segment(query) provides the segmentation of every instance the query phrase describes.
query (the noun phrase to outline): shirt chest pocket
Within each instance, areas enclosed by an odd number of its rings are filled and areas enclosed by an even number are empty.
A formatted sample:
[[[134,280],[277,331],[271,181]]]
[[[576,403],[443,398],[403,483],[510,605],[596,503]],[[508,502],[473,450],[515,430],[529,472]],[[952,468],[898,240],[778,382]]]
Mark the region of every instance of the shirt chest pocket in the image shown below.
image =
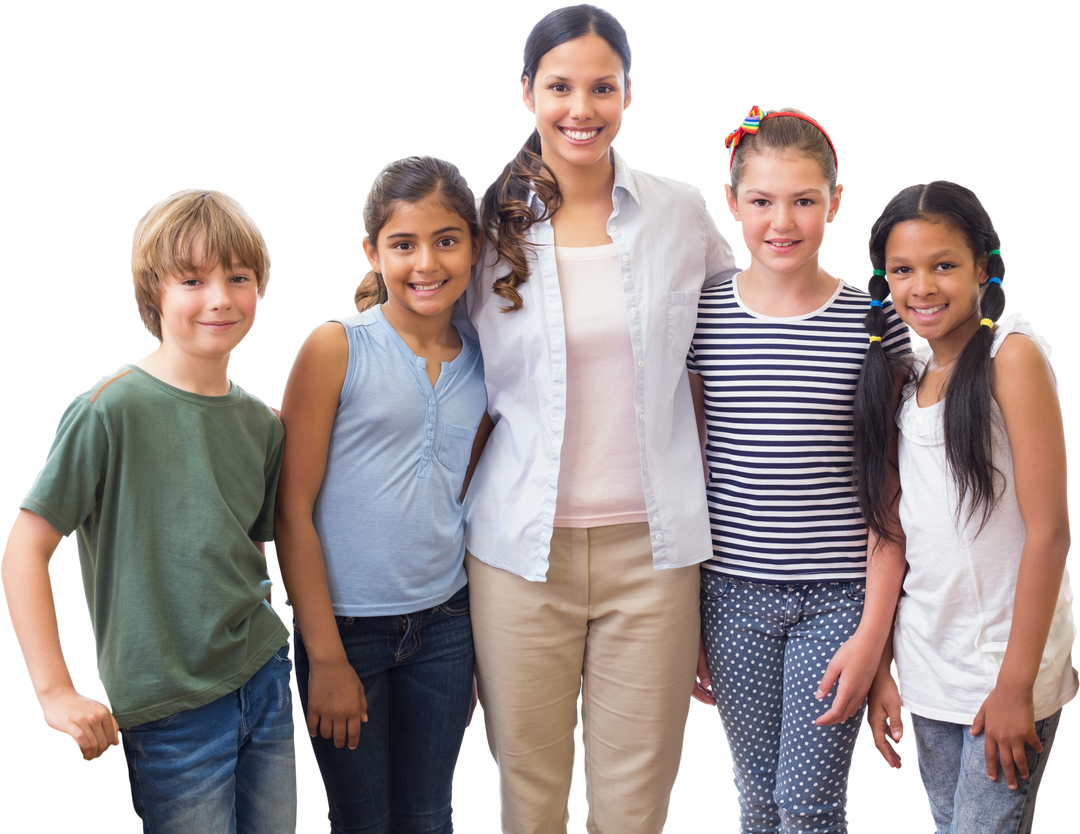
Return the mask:
[[[440,462],[452,471],[460,471],[466,468],[470,460],[472,447],[475,436],[475,429],[465,427],[445,422],[437,456]]]
[[[701,295],[700,291],[688,291],[676,292],[672,291],[666,293],[667,320],[667,334],[666,345],[682,354],[687,354],[689,349],[696,326],[698,303]]]

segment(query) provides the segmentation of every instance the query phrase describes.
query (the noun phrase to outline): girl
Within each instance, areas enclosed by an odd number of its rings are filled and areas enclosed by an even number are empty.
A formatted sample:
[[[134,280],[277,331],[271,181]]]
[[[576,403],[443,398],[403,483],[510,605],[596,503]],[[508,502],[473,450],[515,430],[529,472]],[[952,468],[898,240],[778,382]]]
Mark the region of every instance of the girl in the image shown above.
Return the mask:
[[[1065,562],[1069,545],[1063,425],[1046,343],[1016,314],[1000,326],[995,323],[1004,308],[1004,268],[997,232],[974,193],[947,181],[907,187],[892,200],[872,229],[873,297],[881,302],[890,292],[900,317],[928,342],[895,420],[899,428],[900,521],[906,538],[907,570],[892,644],[906,707],[911,710],[921,771],[938,832],[1030,832],[1038,787],[1063,705],[1078,691],[1069,651],[1074,635]],[[900,762],[884,738],[887,728],[899,739],[899,695],[888,670],[893,651],[888,651],[871,694],[869,719],[880,750],[894,767]],[[876,457],[862,450],[856,461],[870,487],[862,492],[867,517],[886,535],[889,494],[880,488],[886,449],[878,444]],[[872,403],[888,396],[876,347],[868,357],[865,387]],[[880,426],[860,419],[860,434],[880,433]]]
[[[526,43],[522,81],[524,103],[536,116],[536,130],[484,197],[481,217],[491,239],[466,300],[487,359],[488,395],[495,426],[466,503],[469,572],[478,678],[491,749],[500,767],[503,827],[506,832],[565,832],[578,696],[581,691],[590,832],[660,832],[678,765],[699,636],[697,564],[710,555],[703,484],[686,473],[701,467],[685,362],[703,281],[732,274],[735,264],[695,188],[631,170],[611,148],[631,100],[630,53],[624,30],[610,14],[589,5],[555,10],[536,25]]]
[[[885,640],[900,580],[867,574],[867,530],[852,489],[851,443],[853,399],[867,341],[861,326],[868,295],[829,274],[819,265],[818,253],[826,227],[839,210],[843,187],[836,182],[837,160],[832,141],[817,122],[797,110],[762,113],[757,107],[729,138],[731,179],[726,198],[752,256],[750,268],[702,293],[690,361],[695,391],[707,428],[708,493],[714,556],[703,565],[701,600],[705,660],[699,672],[703,688],[711,687],[731,746],[745,832],[845,831],[846,781],[862,705]],[[890,307],[886,309],[888,325],[882,335],[884,350],[897,357],[909,349],[906,330]],[[865,602],[868,611],[884,611],[856,633]],[[823,701],[838,677],[841,683],[828,711]]]
[[[479,347],[449,323],[454,304],[466,287],[482,241],[472,193],[454,165],[427,157],[411,157],[388,165],[376,179],[364,209],[364,251],[373,270],[357,292],[358,316],[321,325],[301,349],[286,387],[281,416],[288,432],[276,513],[276,537],[283,578],[294,610],[298,687],[314,749],[326,787],[332,831],[451,832],[451,779],[470,709],[473,660],[460,498],[483,440],[486,400]]]

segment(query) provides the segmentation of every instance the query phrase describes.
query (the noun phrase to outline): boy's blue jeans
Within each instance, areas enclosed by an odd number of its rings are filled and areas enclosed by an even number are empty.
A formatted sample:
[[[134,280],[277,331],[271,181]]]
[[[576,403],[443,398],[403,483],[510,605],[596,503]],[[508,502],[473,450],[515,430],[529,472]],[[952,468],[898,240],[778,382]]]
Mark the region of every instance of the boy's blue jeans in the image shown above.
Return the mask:
[[[916,738],[921,776],[929,798],[937,834],[1027,834],[1031,832],[1037,793],[1061,715],[1060,711],[1035,724],[1036,732],[1044,747],[1041,754],[1026,746],[1029,779],[1017,778],[1017,790],[1009,790],[1000,767],[996,781],[991,781],[987,775],[984,747],[985,734],[970,736],[970,726],[935,720],[912,714],[912,723]]]
[[[143,820],[145,834],[294,834],[296,823],[296,785],[291,694],[289,688],[291,664],[287,643],[251,678],[237,690],[200,707],[122,730],[135,810]]]
[[[368,722],[363,725],[357,749],[335,748],[333,740],[316,735],[311,742],[326,787],[332,832],[362,832],[368,834],[451,834],[451,798],[453,776],[470,709],[474,660],[467,585],[440,606],[405,615],[372,617],[337,617],[338,629],[348,658],[364,686],[368,705]],[[309,662],[300,631],[296,631],[297,685],[306,716],[307,711]]]

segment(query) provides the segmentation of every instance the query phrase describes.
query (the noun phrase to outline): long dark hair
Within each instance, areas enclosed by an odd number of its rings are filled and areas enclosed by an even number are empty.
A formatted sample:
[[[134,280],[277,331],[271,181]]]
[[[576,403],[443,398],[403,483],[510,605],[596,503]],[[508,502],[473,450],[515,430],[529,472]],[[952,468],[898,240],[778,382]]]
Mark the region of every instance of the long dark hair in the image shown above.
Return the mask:
[[[399,204],[415,204],[434,196],[447,210],[457,213],[466,223],[473,241],[481,234],[474,196],[467,183],[456,166],[443,160],[428,156],[412,156],[387,164],[375,179],[365,203],[363,215],[368,241],[376,247],[379,234]],[[381,275],[372,270],[365,277],[355,292],[354,299],[358,310],[362,311],[370,307],[387,301],[387,291]]]
[[[509,274],[496,280],[493,286],[495,294],[510,302],[510,306],[502,308],[503,312],[522,309],[522,298],[516,287],[528,280],[529,269],[526,253],[526,235],[532,224],[550,218],[561,206],[562,197],[555,174],[541,159],[541,139],[535,129],[522,148],[485,193],[481,207],[482,224],[495,248],[498,258],[510,268]],[[625,78],[630,74],[631,55],[625,31],[619,22],[607,11],[592,5],[578,5],[552,11],[534,26],[526,42],[522,75],[531,92],[540,61],[547,52],[564,43],[593,33],[604,39],[620,58]],[[530,191],[535,191],[544,206],[544,212],[537,217],[528,203]]]
[[[999,472],[994,466],[992,451],[992,328],[981,325],[959,354],[948,381],[944,399],[944,432],[947,461],[958,494],[957,519],[968,496],[971,500],[970,518],[979,515],[984,526],[997,500]],[[869,287],[873,300],[883,302],[890,292],[885,276],[885,249],[893,227],[910,219],[945,224],[963,235],[976,261],[987,256],[990,279],[983,287],[980,305],[980,317],[996,321],[1004,310],[1005,298],[1000,282],[1004,277],[1004,264],[999,251],[999,238],[984,207],[971,190],[945,180],[906,188],[891,200],[872,228],[869,249],[875,272]],[[895,363],[887,356],[879,341],[871,342],[864,361],[855,402],[855,436],[854,449],[858,497],[863,514],[872,530],[886,538],[891,538],[886,523],[890,496],[884,494],[891,434],[895,429],[893,393]],[[887,318],[880,307],[874,306],[866,316],[865,325],[871,336],[884,336]]]

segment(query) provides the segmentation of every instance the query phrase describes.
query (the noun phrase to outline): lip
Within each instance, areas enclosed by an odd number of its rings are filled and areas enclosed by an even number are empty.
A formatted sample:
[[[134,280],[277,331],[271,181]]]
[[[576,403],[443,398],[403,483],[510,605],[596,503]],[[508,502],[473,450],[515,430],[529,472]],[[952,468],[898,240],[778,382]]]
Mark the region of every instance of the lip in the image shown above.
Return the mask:
[[[214,332],[225,332],[238,323],[239,319],[232,321],[202,322],[199,322],[200,325]]]
[[[932,322],[942,315],[948,307],[948,303],[944,303],[921,308],[915,307],[908,305],[908,309],[918,322]]]
[[[603,130],[603,126],[571,127],[557,126],[557,128],[565,139],[570,143],[574,145],[588,145],[598,140]],[[574,137],[569,134],[571,133],[586,134],[593,133],[593,135],[583,139]]]
[[[797,239],[777,238],[764,240],[772,251],[779,253],[788,253],[794,251],[803,242]]]
[[[449,279],[447,278],[439,281],[423,283],[419,282],[408,282],[407,286],[412,293],[421,297],[427,297],[436,294],[445,286]]]

